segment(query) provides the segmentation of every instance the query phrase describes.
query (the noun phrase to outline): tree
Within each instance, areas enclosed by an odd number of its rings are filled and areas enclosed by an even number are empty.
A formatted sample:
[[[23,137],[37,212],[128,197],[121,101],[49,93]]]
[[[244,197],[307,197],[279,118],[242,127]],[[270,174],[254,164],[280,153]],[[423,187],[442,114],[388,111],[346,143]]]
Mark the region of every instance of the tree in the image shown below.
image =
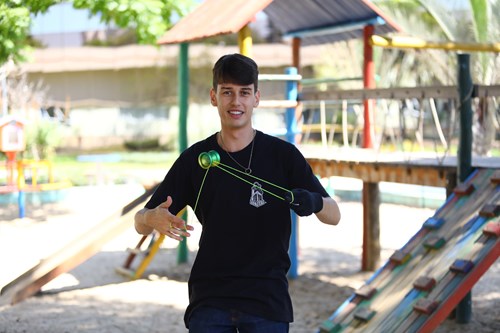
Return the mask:
[[[500,9],[500,0],[467,0],[376,0],[375,3],[394,17],[396,21],[415,36],[428,40],[437,41],[442,40],[458,42],[475,42],[480,43],[497,42],[500,38],[500,20],[496,14]],[[482,155],[488,154],[496,131],[499,127],[498,114],[495,97],[492,104],[487,98],[476,100],[475,111],[475,118],[473,128],[474,137],[473,148],[475,154]],[[428,50],[424,52],[405,52],[403,57],[425,55],[419,59],[429,70],[412,71],[418,76],[433,74],[434,79],[441,79],[440,84],[451,84],[456,83],[456,55],[442,51]],[[500,82],[500,76],[496,69],[500,64],[500,55],[493,53],[476,52],[471,54],[471,76],[475,83],[488,85]],[[407,71],[408,67],[404,68],[390,64],[391,67]],[[387,53],[394,52],[403,53],[399,50],[383,51]],[[390,73],[390,69],[386,68],[385,73]],[[388,65],[388,61],[383,62]],[[421,77],[417,80],[425,79]]]
[[[112,23],[121,28],[134,28],[136,32],[139,43],[145,43],[154,44],[159,37],[172,25],[176,17],[182,17],[194,4],[194,0],[73,0],[73,7],[77,9],[88,9],[91,15],[100,15],[101,21],[108,24]],[[63,0],[5,0],[0,3],[0,66],[10,59],[19,62],[25,59],[25,52],[29,47],[29,39],[31,20],[31,16],[46,12],[51,6],[63,2]]]

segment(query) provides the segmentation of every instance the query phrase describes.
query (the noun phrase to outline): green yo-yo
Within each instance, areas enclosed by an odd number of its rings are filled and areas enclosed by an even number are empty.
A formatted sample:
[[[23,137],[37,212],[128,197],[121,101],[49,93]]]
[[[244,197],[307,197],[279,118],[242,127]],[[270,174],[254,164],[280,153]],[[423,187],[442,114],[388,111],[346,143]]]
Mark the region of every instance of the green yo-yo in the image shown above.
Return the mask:
[[[215,167],[216,166],[220,163],[220,156],[217,151],[213,150],[212,150],[207,153],[210,155],[211,159],[211,166]]]
[[[204,169],[208,169],[212,166],[217,166],[220,162],[220,157],[219,155],[216,151],[212,150],[208,152],[204,152],[199,155],[198,160],[199,165]]]

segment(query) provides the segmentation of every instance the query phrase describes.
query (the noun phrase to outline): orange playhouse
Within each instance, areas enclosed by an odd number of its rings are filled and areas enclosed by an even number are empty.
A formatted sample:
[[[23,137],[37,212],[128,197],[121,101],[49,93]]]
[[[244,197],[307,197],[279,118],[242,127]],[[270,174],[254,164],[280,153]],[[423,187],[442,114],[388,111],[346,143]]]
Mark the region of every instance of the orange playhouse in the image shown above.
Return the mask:
[[[18,152],[24,151],[26,146],[25,137],[24,124],[25,123],[12,117],[0,118],[0,151],[4,153],[7,157],[6,168],[6,186],[4,186],[0,189],[0,193],[11,192],[16,186],[14,182],[15,165],[17,151]]]
[[[25,131],[25,125],[23,121],[13,117],[4,117],[0,119],[0,151],[6,155],[7,159],[5,166],[5,184],[0,184],[0,194],[8,194],[18,192],[19,217],[25,217],[25,192],[33,192],[55,190],[71,186],[69,182],[65,181],[61,182],[54,182],[52,170],[52,162],[44,160],[16,160],[16,154],[25,150],[26,146]],[[45,182],[39,182],[39,170],[43,170],[47,176]],[[26,170],[30,169],[30,180],[28,185],[26,179]]]

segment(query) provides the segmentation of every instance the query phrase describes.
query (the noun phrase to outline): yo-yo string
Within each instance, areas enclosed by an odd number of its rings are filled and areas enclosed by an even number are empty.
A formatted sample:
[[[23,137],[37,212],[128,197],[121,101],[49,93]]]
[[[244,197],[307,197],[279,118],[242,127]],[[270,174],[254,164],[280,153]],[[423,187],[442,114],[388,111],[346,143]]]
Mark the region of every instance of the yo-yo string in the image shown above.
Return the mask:
[[[220,162],[220,157],[217,151],[212,150],[210,151],[201,153],[198,158],[198,163],[202,168],[207,170],[206,176],[210,167],[217,167],[223,171],[244,182],[253,186],[255,185],[248,180],[232,172],[233,171],[257,180],[261,182],[290,193],[291,197],[291,203],[295,202],[293,192],[285,188],[266,180],[250,174]],[[286,199],[272,192],[261,187],[263,191],[277,198],[282,200],[287,201]],[[204,178],[200,187],[195,207],[197,206],[198,199],[200,195],[204,182],[205,178]]]
[[[237,178],[248,184],[254,186],[254,183],[251,182],[236,174],[230,171],[233,171],[246,175],[246,176],[270,185],[287,192],[290,192],[292,197],[292,203],[293,201],[293,192],[287,189],[268,181],[253,175],[245,173],[245,172],[222,163],[219,163],[216,167]],[[267,193],[279,199],[286,201],[286,199],[272,192],[261,187],[262,190]],[[227,168],[231,170],[224,169]]]
[[[201,193],[206,177],[210,168],[207,168],[198,192],[195,204],[193,211],[195,213]]]

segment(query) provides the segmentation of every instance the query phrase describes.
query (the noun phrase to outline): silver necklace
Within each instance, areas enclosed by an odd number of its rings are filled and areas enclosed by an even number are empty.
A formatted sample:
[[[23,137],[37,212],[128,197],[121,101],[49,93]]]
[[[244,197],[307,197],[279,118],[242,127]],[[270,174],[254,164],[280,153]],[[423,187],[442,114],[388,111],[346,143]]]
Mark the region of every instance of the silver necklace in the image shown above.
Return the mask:
[[[245,167],[241,164],[229,153],[224,144],[221,132],[219,132],[219,134],[221,141],[222,147],[223,149],[230,158],[232,160],[243,169],[246,174],[251,174],[252,172],[251,165],[253,154],[255,138],[256,134],[256,130],[254,128],[254,136],[253,134],[251,149],[250,156],[248,164],[248,167]]]

